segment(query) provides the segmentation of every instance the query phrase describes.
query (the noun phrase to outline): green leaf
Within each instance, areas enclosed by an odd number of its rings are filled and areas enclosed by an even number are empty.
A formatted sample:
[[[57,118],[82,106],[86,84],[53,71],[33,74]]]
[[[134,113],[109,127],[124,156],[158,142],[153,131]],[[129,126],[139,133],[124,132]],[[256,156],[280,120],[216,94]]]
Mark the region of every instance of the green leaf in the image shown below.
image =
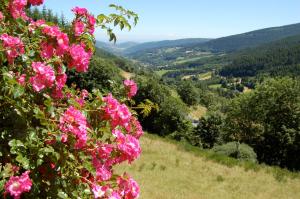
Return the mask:
[[[24,157],[20,154],[16,157],[16,161],[20,163],[24,169],[29,169],[29,160],[25,157]]]
[[[14,99],[18,98],[24,94],[24,88],[19,86],[16,86],[14,90],[14,91],[13,95]]]
[[[13,154],[17,154],[20,149],[25,148],[25,145],[19,140],[18,140],[12,139],[14,140],[9,141],[8,145],[11,147],[10,152]]]
[[[65,192],[61,191],[59,191],[57,195],[59,198],[63,199],[67,199],[68,197],[68,196]]]

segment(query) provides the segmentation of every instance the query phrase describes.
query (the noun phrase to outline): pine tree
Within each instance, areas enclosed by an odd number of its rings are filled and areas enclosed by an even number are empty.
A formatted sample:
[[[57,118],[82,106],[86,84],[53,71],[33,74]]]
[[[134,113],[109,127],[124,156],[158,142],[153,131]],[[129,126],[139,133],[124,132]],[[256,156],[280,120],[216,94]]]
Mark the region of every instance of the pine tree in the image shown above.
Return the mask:
[[[37,20],[41,18],[42,16],[42,15],[38,9],[39,8],[35,7],[32,12],[32,18],[35,20]]]
[[[53,22],[54,16],[53,18],[53,13],[51,9],[48,9],[47,12],[47,16],[46,20],[52,22]]]
[[[46,6],[43,6],[42,13],[42,17],[43,19],[47,19],[47,11]]]

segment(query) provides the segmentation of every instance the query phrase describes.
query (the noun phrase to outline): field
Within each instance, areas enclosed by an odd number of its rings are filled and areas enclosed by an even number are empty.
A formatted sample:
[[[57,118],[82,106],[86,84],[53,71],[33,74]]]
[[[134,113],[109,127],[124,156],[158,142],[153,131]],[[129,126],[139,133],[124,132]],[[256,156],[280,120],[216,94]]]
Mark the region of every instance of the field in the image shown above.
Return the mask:
[[[173,71],[175,70],[166,70],[162,69],[162,70],[155,71],[155,73],[161,77],[168,72]]]
[[[214,85],[209,85],[209,88],[214,89],[221,88],[222,85],[220,84],[212,84]]]
[[[177,60],[173,63],[176,64],[183,64],[189,62],[197,61],[202,59],[205,58],[212,57],[213,55],[212,53],[208,52],[201,52],[203,53],[198,53],[197,55],[193,57],[189,57],[185,58],[186,57],[179,57],[181,58]]]
[[[199,80],[207,80],[212,78],[212,72],[208,72],[206,73],[202,73],[197,76],[199,76]]]
[[[189,115],[192,119],[197,120],[205,115],[207,111],[207,108],[204,107],[200,105],[196,105],[198,106],[194,106],[189,108],[190,110],[190,111]]]
[[[139,160],[138,160],[130,166],[126,166],[126,169],[139,183],[141,188],[141,199],[235,199],[300,199],[300,178],[298,174],[289,176],[290,173],[282,170],[264,166],[255,166],[254,169],[248,168],[242,164],[239,165],[234,163],[230,166],[218,163],[207,156],[207,152],[195,149],[188,151],[182,144],[178,144],[150,135],[145,135],[141,140],[143,152]],[[231,159],[223,162],[235,162]],[[125,167],[118,168],[121,172]]]
[[[126,79],[130,79],[136,75],[132,73],[130,73],[120,69],[120,75],[124,78]]]

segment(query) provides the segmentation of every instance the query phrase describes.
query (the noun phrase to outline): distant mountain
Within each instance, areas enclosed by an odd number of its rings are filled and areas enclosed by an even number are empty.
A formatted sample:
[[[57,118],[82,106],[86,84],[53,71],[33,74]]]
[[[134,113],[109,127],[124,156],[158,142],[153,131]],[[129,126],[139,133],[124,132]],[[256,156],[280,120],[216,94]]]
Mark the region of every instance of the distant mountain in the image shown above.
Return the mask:
[[[295,24],[277,27],[263,29],[249,32],[216,39],[212,39],[207,41],[203,40],[185,40],[178,40],[172,42],[176,42],[173,46],[180,46],[177,48],[171,48],[172,41],[167,41],[144,43],[131,47],[126,50],[126,56],[139,61],[151,67],[162,67],[169,66],[176,62],[184,60],[193,60],[198,59],[202,57],[204,53],[210,53],[219,55],[224,53],[226,54],[239,51],[243,49],[255,47],[282,39],[300,34],[300,23]]]
[[[204,43],[212,39],[204,38],[186,38],[188,39],[171,40],[167,40],[151,42],[142,43],[131,47],[126,49],[127,50],[123,53],[127,55],[130,54],[137,52],[145,51],[151,49],[161,48],[172,47],[182,47]]]
[[[234,35],[226,37],[215,39],[200,45],[192,45],[188,47],[191,49],[199,49],[203,50],[203,49],[211,51],[220,52],[230,52],[240,50],[246,48],[259,46],[259,45],[271,42],[282,39],[288,37],[300,34],[300,23],[288,25],[257,30],[241,34]]]
[[[129,42],[131,41],[127,42],[123,42],[119,44],[117,44],[115,45],[119,48],[126,49],[139,45],[141,43],[133,42]]]
[[[237,77],[254,76],[261,74],[267,74],[273,76],[280,76],[285,75],[296,76],[300,76],[300,34],[295,36],[290,37],[274,42],[267,44],[262,45],[258,47],[249,49],[245,49],[230,55],[231,63],[224,67],[219,73],[223,76],[233,76]]]
[[[115,43],[117,44],[105,42],[100,41],[96,41],[96,45],[97,47],[107,51],[115,54],[120,55],[127,49],[139,44],[140,43],[135,42],[131,42]]]

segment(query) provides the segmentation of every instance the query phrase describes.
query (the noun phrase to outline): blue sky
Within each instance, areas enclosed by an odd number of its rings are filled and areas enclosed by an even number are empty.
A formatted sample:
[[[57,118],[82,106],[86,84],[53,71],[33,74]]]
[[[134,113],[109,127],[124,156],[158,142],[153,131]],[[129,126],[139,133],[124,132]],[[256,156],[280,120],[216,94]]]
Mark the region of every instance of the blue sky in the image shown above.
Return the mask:
[[[87,7],[93,14],[105,13],[109,13],[110,9],[107,8],[110,3],[121,5],[138,13],[140,18],[139,24],[130,32],[127,31],[117,32],[119,41],[121,42],[128,41],[136,41],[141,42],[168,39],[191,38],[214,38],[236,34],[258,29],[269,27],[285,25],[300,22],[300,0],[46,0],[46,6],[51,9],[60,14],[62,11],[70,21],[73,15],[69,10],[75,6]],[[107,40],[106,36],[98,30],[96,33],[96,38],[103,41]]]

